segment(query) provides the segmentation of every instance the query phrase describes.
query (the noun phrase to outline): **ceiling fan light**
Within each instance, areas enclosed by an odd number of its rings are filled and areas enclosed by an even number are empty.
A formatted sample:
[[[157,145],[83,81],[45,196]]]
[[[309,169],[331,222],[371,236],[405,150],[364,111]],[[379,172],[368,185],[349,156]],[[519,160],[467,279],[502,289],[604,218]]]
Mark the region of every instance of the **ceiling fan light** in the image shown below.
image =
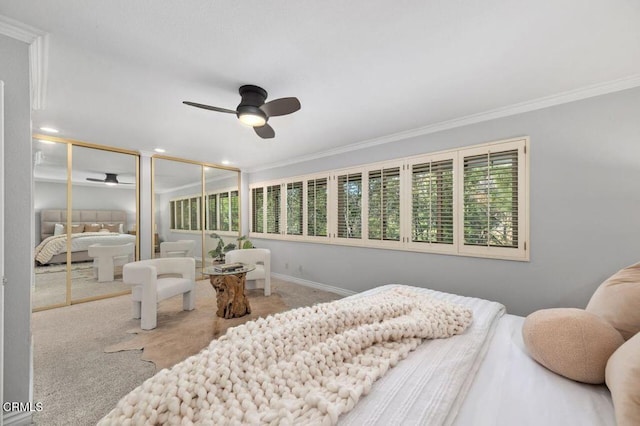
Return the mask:
[[[103,183],[107,184],[105,185],[112,186],[116,186],[117,184],[118,183],[114,182],[107,181]]]
[[[239,116],[239,120],[244,124],[248,125],[252,127],[260,127],[265,125],[266,121],[265,117],[257,114],[249,113],[240,113]]]

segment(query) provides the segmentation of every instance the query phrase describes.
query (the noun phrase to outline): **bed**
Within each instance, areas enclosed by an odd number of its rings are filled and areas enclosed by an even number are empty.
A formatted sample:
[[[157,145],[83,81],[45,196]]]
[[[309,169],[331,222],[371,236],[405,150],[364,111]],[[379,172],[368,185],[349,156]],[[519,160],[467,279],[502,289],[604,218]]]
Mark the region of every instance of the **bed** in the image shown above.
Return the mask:
[[[72,245],[71,262],[81,262],[93,260],[88,255],[88,246],[94,244],[117,245],[131,243],[136,241],[136,236],[127,233],[127,212],[122,210],[87,210],[77,209],[72,211],[72,225],[74,229],[72,236]],[[66,263],[67,251],[66,233],[56,235],[56,228],[62,230],[67,221],[67,211],[60,209],[48,209],[40,211],[40,233],[41,241],[35,248],[34,257],[37,264],[42,265],[61,263]],[[81,232],[76,233],[76,226]]]
[[[373,383],[367,393],[357,386],[337,387],[324,400],[312,392],[301,392],[302,402],[296,402],[294,396],[266,402],[272,411],[270,417],[250,417],[247,412],[241,422],[233,423],[227,416],[249,408],[247,392],[250,388],[260,387],[263,379],[248,378],[246,385],[228,384],[237,372],[241,377],[253,370],[244,366],[237,370],[228,371],[229,348],[225,349],[226,358],[214,360],[211,354],[222,349],[236,334],[229,334],[212,343],[199,354],[188,358],[170,369],[162,370],[123,398],[118,404],[99,424],[120,424],[127,419],[144,420],[149,424],[228,424],[330,424],[351,425],[559,425],[616,425],[611,393],[605,385],[589,385],[566,379],[546,369],[527,354],[522,337],[523,317],[506,314],[503,306],[496,302],[439,292],[427,289],[393,284],[380,287],[342,299],[352,304],[342,310],[339,316],[356,309],[372,297],[388,297],[389,291],[410,291],[418,297],[428,296],[439,302],[448,302],[472,311],[473,321],[464,331],[451,337],[425,340]],[[295,380],[282,371],[313,368],[293,356],[294,363],[285,364],[278,361],[276,372],[270,367],[268,371],[276,381],[283,374],[295,395]],[[238,329],[238,359],[253,359],[250,351],[253,335]],[[290,318],[283,318],[281,331],[276,324],[275,333],[290,344],[289,328],[294,321]],[[302,417],[311,409],[322,412],[314,417]],[[322,327],[316,317],[311,328]],[[227,412],[221,412],[220,405],[230,406]],[[217,391],[220,398],[212,397]]]

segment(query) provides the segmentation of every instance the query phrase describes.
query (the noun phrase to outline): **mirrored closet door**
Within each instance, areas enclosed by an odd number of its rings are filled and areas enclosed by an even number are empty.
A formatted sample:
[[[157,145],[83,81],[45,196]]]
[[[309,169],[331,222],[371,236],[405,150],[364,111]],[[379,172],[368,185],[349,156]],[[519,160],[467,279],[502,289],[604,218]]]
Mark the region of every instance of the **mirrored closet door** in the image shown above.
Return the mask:
[[[168,256],[185,256],[183,249],[193,248],[193,256],[196,260],[198,279],[207,278],[202,275],[202,268],[211,265],[220,241],[225,246],[236,243],[239,236],[240,222],[239,193],[239,170],[210,164],[161,156],[153,156],[153,219],[156,232],[154,239],[156,248],[155,257]]]
[[[135,231],[138,223],[138,190],[139,156],[134,152],[58,138],[37,135],[34,139],[34,177],[35,245],[34,287],[32,297],[34,311],[120,295],[130,292],[130,288],[122,282],[122,266],[126,263],[138,259],[139,246]]]

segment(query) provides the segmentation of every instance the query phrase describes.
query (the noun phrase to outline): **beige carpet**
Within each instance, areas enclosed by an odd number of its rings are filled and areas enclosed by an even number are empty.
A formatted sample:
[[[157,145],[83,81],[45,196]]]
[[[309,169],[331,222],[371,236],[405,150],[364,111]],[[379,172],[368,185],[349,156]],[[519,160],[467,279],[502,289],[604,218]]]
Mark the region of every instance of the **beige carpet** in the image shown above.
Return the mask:
[[[252,313],[243,317],[230,319],[216,317],[216,297],[208,281],[198,282],[196,301],[196,309],[192,311],[182,311],[182,297],[175,297],[168,300],[163,306],[163,311],[159,313],[157,327],[152,330],[143,330],[137,327],[128,331],[136,337],[127,336],[122,342],[106,347],[105,352],[109,353],[130,350],[143,350],[141,360],[153,362],[157,369],[170,367],[191,355],[195,355],[204,348],[214,339],[224,334],[228,328],[242,324],[248,321],[287,310],[287,306],[277,293],[265,298],[263,290],[248,290],[247,294],[249,298]]]
[[[43,411],[34,413],[34,423],[38,425],[55,426],[73,426],[93,425],[113,408],[120,399],[158,371],[153,363],[141,360],[141,350],[128,350],[106,354],[105,348],[136,337],[126,332],[139,327],[139,320],[131,319],[131,303],[129,295],[117,297],[38,312],[32,314],[32,324],[34,347],[34,401],[43,402]],[[272,278],[272,297],[276,296],[290,309],[338,299],[339,295],[295,284]],[[200,281],[198,287],[196,310],[201,310],[205,318],[202,325],[195,327],[193,334],[197,335],[212,324],[216,311],[206,309],[203,304],[206,298],[214,299],[214,291],[207,281]],[[164,300],[159,305],[159,315],[184,315],[172,308],[172,300]],[[191,334],[182,338],[185,345],[193,338]],[[260,296],[250,292],[250,300]],[[251,317],[247,316],[237,320],[244,321]]]
[[[114,281],[106,282],[98,282],[93,273],[93,261],[76,263],[71,265],[71,296],[73,300],[105,295],[130,290],[130,286],[122,283],[122,267],[116,267]],[[35,285],[32,292],[32,303],[34,308],[38,308],[56,304],[65,303],[66,297],[66,264],[59,265],[39,266],[34,268],[35,276]]]

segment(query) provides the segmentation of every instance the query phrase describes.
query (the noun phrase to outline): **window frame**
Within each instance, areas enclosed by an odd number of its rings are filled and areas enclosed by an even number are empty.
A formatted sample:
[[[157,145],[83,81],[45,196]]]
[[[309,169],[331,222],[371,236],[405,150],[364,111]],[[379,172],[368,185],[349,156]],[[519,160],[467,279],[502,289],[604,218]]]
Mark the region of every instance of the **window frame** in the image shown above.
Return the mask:
[[[397,250],[450,255],[522,261],[529,261],[530,246],[529,211],[530,185],[529,136],[509,139],[389,160],[352,167],[249,184],[250,201],[249,236],[255,238],[275,239],[293,241],[303,241],[339,245]],[[464,245],[464,157],[495,152],[508,151],[518,149],[518,196],[517,200],[518,216],[518,247],[474,246]],[[413,188],[413,165],[437,161],[452,160],[452,223],[453,243],[412,242]],[[400,189],[399,224],[400,237],[398,241],[369,238],[369,172],[399,167],[400,173],[399,185]],[[338,237],[338,217],[339,177],[348,174],[361,174],[361,238]],[[308,185],[310,181],[327,178],[327,236],[308,235]],[[303,181],[303,235],[287,235],[287,185],[291,183]],[[280,185],[280,202],[279,233],[267,233],[267,187]],[[253,227],[253,190],[257,188],[263,188],[263,232],[254,232]]]

